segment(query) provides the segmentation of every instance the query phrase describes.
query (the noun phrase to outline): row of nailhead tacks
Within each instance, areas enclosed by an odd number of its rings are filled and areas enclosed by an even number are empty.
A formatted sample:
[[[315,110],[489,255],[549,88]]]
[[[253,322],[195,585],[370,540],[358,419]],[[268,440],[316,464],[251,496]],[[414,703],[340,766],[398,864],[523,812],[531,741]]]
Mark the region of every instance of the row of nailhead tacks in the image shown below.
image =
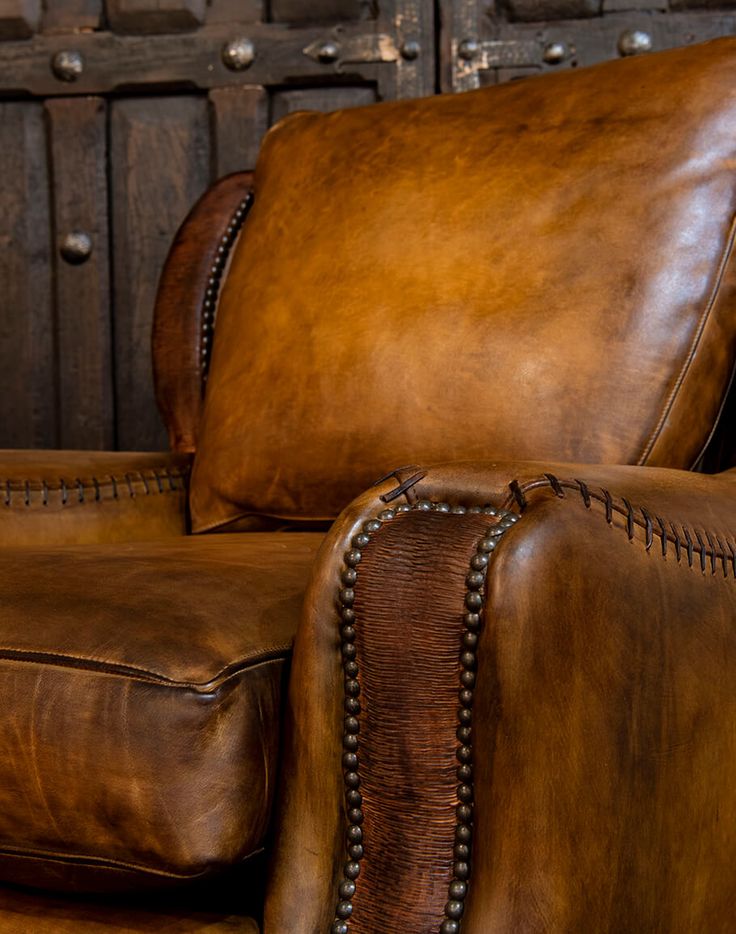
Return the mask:
[[[200,363],[203,381],[207,378],[213,333],[215,321],[215,314],[220,286],[220,281],[226,265],[229,254],[243,224],[252,203],[253,197],[251,192],[239,204],[218,246],[209,275],[202,308],[201,338],[200,351]]]
[[[476,651],[481,624],[482,592],[490,555],[505,531],[518,521],[518,515],[489,506],[465,507],[420,500],[415,504],[386,509],[364,523],[360,532],[353,536],[350,549],[345,552],[339,596],[344,684],[344,725],[342,762],[346,789],[347,817],[347,861],[344,866],[332,934],[349,934],[348,920],[354,911],[352,902],[364,852],[362,823],[364,819],[358,759],[360,699],[359,667],[356,660],[354,603],[357,578],[363,550],[383,524],[401,514],[413,511],[435,512],[453,514],[483,514],[497,519],[477,546],[466,581],[464,628],[460,660],[462,667],[459,701],[457,739],[458,779],[453,877],[449,885],[449,896],[440,930],[441,934],[459,933],[470,870],[469,860],[472,834],[472,746],[471,739],[473,692],[475,684]]]

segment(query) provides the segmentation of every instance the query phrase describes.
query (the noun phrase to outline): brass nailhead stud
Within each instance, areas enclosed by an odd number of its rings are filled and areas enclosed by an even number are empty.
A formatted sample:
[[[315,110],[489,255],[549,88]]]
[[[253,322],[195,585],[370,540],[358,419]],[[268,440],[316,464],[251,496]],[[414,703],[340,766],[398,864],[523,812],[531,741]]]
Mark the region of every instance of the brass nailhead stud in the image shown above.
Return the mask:
[[[221,53],[221,57],[223,62],[227,68],[233,71],[241,71],[247,69],[253,62],[255,58],[255,47],[252,41],[246,37],[240,37],[230,41],[223,46]]]
[[[629,56],[644,53],[651,50],[653,44],[651,36],[646,31],[635,29],[631,29],[623,32],[619,38],[618,43],[618,50],[621,56]]]
[[[79,265],[83,263],[90,257],[92,250],[92,241],[89,235],[83,231],[70,231],[62,240],[60,246],[60,253],[64,260],[73,265]]]
[[[80,52],[76,50],[62,50],[54,55],[51,61],[51,68],[55,76],[60,80],[68,82],[76,81],[82,74],[84,69],[84,60]]]

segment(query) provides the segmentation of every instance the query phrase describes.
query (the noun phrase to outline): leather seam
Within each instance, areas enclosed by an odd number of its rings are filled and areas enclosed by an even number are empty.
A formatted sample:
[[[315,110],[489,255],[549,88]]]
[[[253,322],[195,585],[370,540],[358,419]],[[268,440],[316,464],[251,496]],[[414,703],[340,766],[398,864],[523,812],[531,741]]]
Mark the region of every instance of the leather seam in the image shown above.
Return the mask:
[[[680,391],[699,348],[706,327],[719,296],[726,269],[733,253],[734,243],[736,236],[736,215],[731,222],[728,240],[725,245],[719,262],[717,274],[709,296],[692,340],[689,351],[684,361],[675,383],[664,405],[658,421],[637,462],[638,467],[646,464],[655,445],[661,436],[665,424],[679,395]]]
[[[209,875],[214,870],[208,869],[190,873],[178,873],[116,859],[86,855],[67,854],[30,848],[9,846],[0,844],[0,858],[5,857],[59,862],[68,865],[78,865],[84,868],[114,869],[175,879],[195,879]],[[259,847],[242,857],[241,861],[247,860],[263,851],[263,847]]]
[[[614,513],[625,520],[624,529],[630,541],[634,540],[636,528],[644,532],[644,543],[647,553],[652,549],[655,537],[659,539],[660,545],[658,550],[662,558],[667,556],[669,545],[673,545],[676,561],[681,564],[684,559],[689,567],[695,567],[695,557],[703,575],[710,566],[710,576],[715,576],[720,562],[724,578],[732,574],[736,580],[736,545],[712,530],[674,521],[649,510],[645,506],[632,504],[626,497],[613,494],[604,487],[592,488],[581,479],[559,479],[550,473],[522,483],[515,479],[510,485],[511,497],[522,513],[528,505],[526,494],[542,488],[550,488],[558,499],[567,499],[565,489],[579,494],[586,508],[590,510],[593,500],[603,506],[606,523],[612,527]]]
[[[29,507],[33,505],[49,506],[49,494],[60,494],[61,506],[103,501],[103,491],[112,490],[112,500],[121,499],[121,489],[124,496],[133,499],[140,494],[148,496],[154,493],[162,494],[185,491],[185,484],[189,471],[164,467],[161,471],[153,468],[149,471],[130,471],[120,475],[109,474],[101,478],[94,476],[83,478],[59,478],[58,482],[41,479],[10,479],[0,480],[0,489],[5,507]],[[136,490],[133,484],[142,484],[143,490]],[[177,480],[183,481],[177,486]]]
[[[291,643],[283,643],[234,662],[219,671],[209,680],[202,682],[187,681],[172,679],[148,669],[110,663],[98,658],[31,650],[25,651],[0,647],[0,664],[4,661],[81,671],[99,675],[106,675],[163,687],[194,691],[198,693],[209,693],[219,688],[230,679],[246,671],[264,664],[283,661],[291,649]]]

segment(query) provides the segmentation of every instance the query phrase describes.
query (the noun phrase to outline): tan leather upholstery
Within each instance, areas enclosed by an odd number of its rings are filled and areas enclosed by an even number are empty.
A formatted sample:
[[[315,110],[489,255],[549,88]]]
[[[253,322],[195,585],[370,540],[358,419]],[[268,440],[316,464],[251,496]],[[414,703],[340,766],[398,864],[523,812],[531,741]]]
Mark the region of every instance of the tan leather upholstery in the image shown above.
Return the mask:
[[[223,291],[191,495],[194,529],[205,530],[251,512],[294,518],[329,518],[381,473],[407,462],[508,457],[690,467],[711,431],[732,369],[736,326],[732,226],[736,196],[736,101],[732,95],[736,41],[727,40],[471,92],[323,114],[295,114],[270,131],[255,176],[255,204],[243,229]]]
[[[0,544],[5,546],[35,544],[80,544],[94,542],[136,541],[179,537],[188,531],[187,498],[190,457],[180,454],[77,451],[13,451],[0,451]]]
[[[401,473],[353,502],[324,541],[295,645],[290,691],[285,780],[264,930],[303,934],[330,929],[341,902],[353,934],[448,931],[461,915],[463,934],[661,931],[673,934],[733,931],[734,863],[736,859],[736,690],[736,471],[710,478],[673,470],[521,462],[434,467],[394,499]],[[362,851],[351,892],[346,879],[350,827],[359,827]],[[359,691],[347,690],[347,663],[356,664]],[[358,697],[357,730],[346,717],[348,699]],[[358,569],[349,598],[339,593],[349,569]],[[356,781],[349,780],[345,754],[355,754]],[[345,797],[355,787],[361,792],[358,806]],[[360,808],[360,823],[350,817],[350,806]],[[514,519],[501,519],[498,510],[512,510]]]
[[[48,888],[109,891],[180,883],[242,860],[263,847],[276,774],[281,683],[309,569],[321,535],[264,533],[149,543],[2,549],[0,555],[0,879]]]
[[[0,934],[259,934],[259,925],[252,919],[238,914],[199,908],[189,908],[183,904],[181,894],[168,902],[146,902],[130,903],[130,899],[106,902],[56,897],[8,888],[0,888]]]

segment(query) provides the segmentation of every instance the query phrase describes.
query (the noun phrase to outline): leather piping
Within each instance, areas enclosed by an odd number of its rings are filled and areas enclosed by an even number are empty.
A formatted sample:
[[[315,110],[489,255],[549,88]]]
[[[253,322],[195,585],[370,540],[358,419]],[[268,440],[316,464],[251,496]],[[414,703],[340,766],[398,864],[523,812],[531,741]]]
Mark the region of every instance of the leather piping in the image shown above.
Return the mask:
[[[206,869],[188,873],[179,873],[113,859],[93,856],[66,854],[49,851],[29,849],[0,845],[0,858],[38,859],[46,862],[51,861],[62,863],[66,865],[78,865],[91,868],[113,869],[123,871],[176,879],[190,880],[206,877],[216,870],[215,866]],[[238,862],[243,863],[263,852],[263,847],[259,847],[241,858]]]
[[[665,403],[659,419],[637,462],[638,467],[645,465],[656,443],[661,435],[663,428],[677,398],[697,351],[706,325],[717,300],[724,275],[733,251],[734,241],[736,237],[736,216],[732,219],[729,235],[721,256],[716,277],[704,310],[702,314],[688,352],[674,386],[668,398]]]
[[[56,654],[39,651],[23,651],[0,647],[0,662],[6,661],[80,670],[98,674],[116,676],[147,683],[152,683],[171,688],[194,690],[203,693],[208,693],[222,685],[226,680],[252,668],[274,661],[284,660],[291,648],[291,642],[265,648],[228,665],[204,682],[177,680],[147,669],[107,662],[98,658]]]

